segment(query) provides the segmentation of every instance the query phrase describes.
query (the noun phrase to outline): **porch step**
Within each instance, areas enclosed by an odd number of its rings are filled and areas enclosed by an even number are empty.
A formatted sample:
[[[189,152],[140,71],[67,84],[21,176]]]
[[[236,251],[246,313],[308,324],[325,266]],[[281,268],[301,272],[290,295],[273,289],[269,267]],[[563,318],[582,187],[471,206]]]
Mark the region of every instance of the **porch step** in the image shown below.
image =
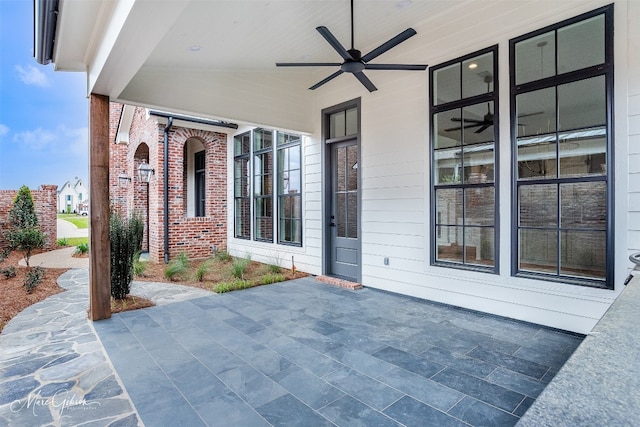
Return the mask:
[[[342,287],[348,289],[354,290],[363,289],[363,284],[354,282],[333,277],[325,276],[316,276],[316,280],[329,284],[336,286]]]

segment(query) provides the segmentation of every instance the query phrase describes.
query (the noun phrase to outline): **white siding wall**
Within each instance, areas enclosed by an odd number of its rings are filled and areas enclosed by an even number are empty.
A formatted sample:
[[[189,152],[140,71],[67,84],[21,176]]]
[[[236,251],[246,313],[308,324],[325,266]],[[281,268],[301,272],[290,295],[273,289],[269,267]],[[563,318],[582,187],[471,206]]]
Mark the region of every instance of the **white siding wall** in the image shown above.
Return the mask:
[[[630,264],[627,259],[629,250],[640,250],[640,54],[638,22],[640,18],[640,2],[615,1],[615,77],[616,207],[616,282],[614,291],[511,277],[511,226],[510,222],[511,158],[509,132],[509,39],[608,4],[604,1],[567,1],[558,2],[507,2],[491,3],[492,8],[480,9],[463,16],[458,9],[439,17],[438,24],[430,30],[429,43],[406,52],[405,61],[435,65],[495,44],[499,44],[500,114],[499,168],[500,214],[499,223],[500,275],[430,266],[429,173],[428,72],[366,72],[379,90],[369,94],[352,76],[343,75],[313,93],[314,132],[305,140],[303,149],[304,167],[303,205],[304,211],[303,248],[290,248],[233,239],[233,196],[232,173],[229,178],[229,249],[234,254],[253,253],[256,260],[270,259],[276,253],[288,263],[293,253],[299,269],[315,274],[322,274],[322,216],[324,202],[322,193],[321,110],[361,96],[362,134],[360,171],[362,175],[362,281],[364,285],[583,333],[589,332],[620,292]],[[233,170],[233,144],[229,144],[229,166]],[[328,75],[327,69],[315,72],[319,81]],[[384,256],[390,259],[388,267],[383,264]]]

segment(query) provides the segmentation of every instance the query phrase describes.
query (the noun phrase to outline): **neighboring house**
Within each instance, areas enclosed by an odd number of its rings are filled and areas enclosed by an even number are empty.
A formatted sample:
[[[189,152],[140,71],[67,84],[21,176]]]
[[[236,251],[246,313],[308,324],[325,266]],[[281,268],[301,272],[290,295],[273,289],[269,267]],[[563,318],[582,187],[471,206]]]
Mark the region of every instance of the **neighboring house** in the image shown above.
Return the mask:
[[[200,222],[208,222],[211,212],[225,212],[226,218],[206,224],[208,233],[219,223],[226,229],[226,248],[233,254],[290,267],[293,258],[297,268],[306,272],[347,278],[368,286],[587,334],[616,299],[632,266],[627,256],[640,249],[640,59],[640,1],[569,0],[550,2],[467,1],[463,2],[407,1],[355,2],[355,45],[365,54],[411,25],[418,33],[374,60],[370,64],[430,64],[426,72],[364,70],[379,90],[370,93],[351,73],[361,65],[316,26],[328,27],[342,45],[349,47],[349,3],[310,1],[252,3],[249,9],[244,2],[65,2],[59,12],[36,20],[38,29],[56,28],[56,36],[37,39],[35,52],[40,63],[55,62],[56,69],[86,72],[94,129],[91,140],[92,163],[101,164],[102,130],[108,120],[103,111],[109,100],[188,116],[237,123],[238,129],[193,128],[186,122],[174,128],[171,117],[151,118],[157,123],[147,136],[130,137],[125,174],[132,177],[138,161],[148,160],[155,172],[148,189],[150,224],[169,214],[170,258],[205,234]],[[276,68],[277,61],[336,63],[332,66]],[[220,177],[226,195],[211,197],[213,175]],[[114,176],[108,184],[95,167],[91,186],[114,186]],[[163,185],[167,170],[168,209],[153,186]],[[167,158],[160,154],[166,128],[170,139]],[[210,158],[227,145],[221,164]],[[195,195],[204,181],[204,205]],[[324,79],[331,80],[314,90],[306,89]],[[336,66],[345,61],[344,76]]]
[[[66,213],[80,213],[81,208],[85,207],[88,203],[88,191],[81,179],[76,178],[74,185],[69,180],[63,184],[58,191],[57,204],[58,208],[58,212]]]

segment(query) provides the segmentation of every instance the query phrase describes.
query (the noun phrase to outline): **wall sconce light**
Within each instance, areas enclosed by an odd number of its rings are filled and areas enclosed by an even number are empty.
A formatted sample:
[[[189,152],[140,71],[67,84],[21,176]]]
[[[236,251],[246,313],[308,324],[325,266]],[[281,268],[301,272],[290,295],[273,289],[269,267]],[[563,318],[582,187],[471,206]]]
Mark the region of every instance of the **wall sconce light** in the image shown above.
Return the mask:
[[[155,174],[155,171],[152,167],[151,169],[150,165],[144,161],[139,165],[138,170],[138,176],[140,181],[142,182],[149,183],[151,179],[151,176]]]
[[[130,182],[131,182],[132,178],[127,176],[123,171],[118,177],[118,182],[120,187],[127,187]]]

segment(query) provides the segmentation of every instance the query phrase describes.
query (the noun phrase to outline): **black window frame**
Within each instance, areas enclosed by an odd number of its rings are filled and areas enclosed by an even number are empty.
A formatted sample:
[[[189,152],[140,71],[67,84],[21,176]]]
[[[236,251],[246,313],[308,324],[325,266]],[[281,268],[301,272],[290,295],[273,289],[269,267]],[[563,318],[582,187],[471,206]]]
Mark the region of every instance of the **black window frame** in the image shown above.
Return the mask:
[[[275,207],[276,211],[277,231],[277,242],[282,245],[295,246],[301,247],[302,245],[302,161],[302,136],[298,134],[294,134],[286,132],[276,131],[275,147],[276,153],[275,159],[276,163],[275,174],[275,188],[277,200]],[[285,171],[279,169],[279,158],[281,151],[297,147],[298,150],[300,163],[298,171],[300,186],[299,192],[294,194],[290,193],[281,193],[279,189],[281,188],[280,182],[281,176],[284,178],[283,173]],[[299,230],[299,241],[287,240],[282,239],[281,227],[283,219],[295,220],[298,224]],[[280,218],[281,207],[285,205],[287,199],[291,199],[297,204],[300,214],[300,218]],[[290,140],[282,144],[279,144],[281,134],[287,137],[296,137],[298,139]],[[295,170],[289,169],[285,170],[290,174]],[[283,184],[282,188],[286,188]]]
[[[511,145],[512,149],[511,170],[512,177],[511,212],[511,244],[512,250],[511,275],[560,283],[614,290],[614,237],[615,233],[614,222],[615,215],[614,192],[614,85],[614,26],[613,5],[608,5],[509,40],[510,103]],[[517,142],[518,138],[516,100],[517,95],[549,88],[555,88],[556,94],[559,86],[586,80],[604,75],[605,80],[606,132],[606,171],[602,176],[564,177],[518,180],[518,155]],[[521,228],[519,222],[519,195],[521,187],[528,185],[556,184],[559,192],[561,184],[582,183],[587,182],[606,182],[606,209],[605,276],[603,280],[585,277],[565,275],[561,275],[561,247],[557,244],[557,274],[519,270],[520,253],[520,246],[519,232]],[[557,70],[557,32],[563,28],[597,16],[604,15],[604,63],[599,64],[559,74]],[[555,51],[556,75],[516,85],[516,72],[515,49],[517,43],[554,31],[556,46]],[[559,236],[563,230],[559,219],[556,227]],[[557,208],[560,217],[560,199],[558,195]],[[563,132],[556,128],[555,134]],[[555,104],[559,102],[556,95]],[[558,112],[556,107],[556,122]],[[596,229],[583,229],[588,231]]]
[[[195,217],[204,217],[206,214],[206,151],[202,150],[194,154],[194,203],[195,201],[194,211]]]
[[[252,140],[250,131],[234,136],[234,238],[249,240],[251,239],[251,220],[252,216],[251,209],[251,181],[252,177],[251,170],[251,148]],[[237,191],[239,182],[242,188],[242,177],[236,176],[236,164],[239,162],[246,162],[247,168],[246,197]],[[238,203],[248,202],[249,209],[244,220],[244,226],[248,225],[248,229],[246,235],[242,233],[243,227],[238,224]],[[238,141],[248,136],[248,148],[246,152],[242,150],[243,142],[240,142],[241,152],[236,151]]]
[[[499,256],[499,238],[500,234],[499,223],[499,169],[498,165],[499,155],[499,88],[498,65],[498,45],[494,45],[429,68],[429,99],[430,135],[429,154],[430,176],[430,225],[430,264],[434,266],[498,274],[500,269]],[[487,102],[493,102],[493,151],[494,177],[491,183],[465,183],[463,179],[458,183],[437,184],[435,172],[435,150],[436,128],[434,124],[434,119],[438,113],[464,108]],[[493,265],[488,266],[466,262],[465,230],[467,226],[463,224],[455,224],[462,228],[463,241],[462,262],[438,259],[438,238],[441,234],[441,227],[445,225],[440,223],[441,217],[437,213],[436,193],[438,189],[462,189],[463,199],[463,211],[464,213],[465,193],[467,189],[493,187],[494,193],[493,226],[472,226],[480,228],[494,228]],[[437,71],[458,63],[461,65],[467,61],[491,53],[493,56],[493,91],[464,98],[461,93],[460,99],[441,103],[436,105],[434,100],[435,88],[434,76]],[[462,72],[460,76],[462,82]]]

